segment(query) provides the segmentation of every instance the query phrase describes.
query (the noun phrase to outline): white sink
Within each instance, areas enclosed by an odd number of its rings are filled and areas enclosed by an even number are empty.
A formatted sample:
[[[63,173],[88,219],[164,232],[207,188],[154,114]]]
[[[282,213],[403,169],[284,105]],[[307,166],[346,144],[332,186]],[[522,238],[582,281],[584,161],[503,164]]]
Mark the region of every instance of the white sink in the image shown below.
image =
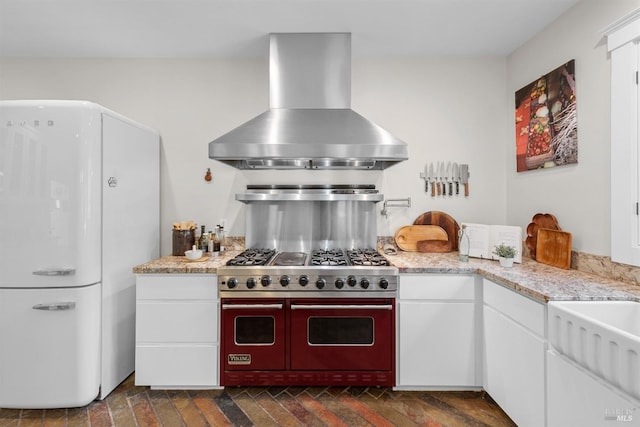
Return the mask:
[[[560,353],[597,375],[612,385],[640,399],[640,303],[631,301],[551,301],[548,305],[548,322],[549,344]]]

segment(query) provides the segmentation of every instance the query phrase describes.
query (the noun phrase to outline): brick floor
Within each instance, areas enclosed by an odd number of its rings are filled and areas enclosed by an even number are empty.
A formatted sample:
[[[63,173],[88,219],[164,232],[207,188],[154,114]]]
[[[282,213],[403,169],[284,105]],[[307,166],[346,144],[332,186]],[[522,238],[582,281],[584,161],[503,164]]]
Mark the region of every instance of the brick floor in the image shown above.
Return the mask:
[[[0,427],[53,426],[71,427],[80,426],[102,427],[203,426],[377,426],[488,426],[495,427],[515,425],[485,392],[416,392],[394,391],[389,388],[360,387],[234,387],[221,390],[151,390],[147,387],[136,387],[133,374],[103,401],[95,401],[83,408],[40,410],[0,409]]]

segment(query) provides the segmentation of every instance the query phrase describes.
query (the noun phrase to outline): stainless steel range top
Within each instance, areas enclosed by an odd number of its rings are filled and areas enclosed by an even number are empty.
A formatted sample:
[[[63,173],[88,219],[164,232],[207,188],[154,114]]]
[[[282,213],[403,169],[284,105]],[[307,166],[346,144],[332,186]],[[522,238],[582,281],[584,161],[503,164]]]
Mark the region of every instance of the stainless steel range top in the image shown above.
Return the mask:
[[[269,296],[288,297],[298,296],[311,297],[369,297],[374,298],[394,296],[397,290],[398,270],[389,264],[388,260],[374,249],[360,249],[344,250],[340,249],[314,250],[309,253],[301,252],[278,252],[272,249],[249,249],[229,261],[226,266],[218,269],[218,286],[221,297],[265,297]]]

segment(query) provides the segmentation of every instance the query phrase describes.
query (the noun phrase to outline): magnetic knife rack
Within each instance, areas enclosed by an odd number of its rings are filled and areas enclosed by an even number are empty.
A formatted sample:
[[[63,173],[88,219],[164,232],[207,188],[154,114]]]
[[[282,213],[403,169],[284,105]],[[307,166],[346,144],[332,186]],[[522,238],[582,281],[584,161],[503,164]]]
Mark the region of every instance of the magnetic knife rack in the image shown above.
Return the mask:
[[[470,176],[468,164],[459,164],[455,162],[447,161],[432,162],[426,165],[424,171],[420,173],[420,178],[425,181],[425,193],[431,193],[431,197],[442,196],[452,196],[460,194],[460,183],[464,188],[464,196],[469,197],[469,178]]]

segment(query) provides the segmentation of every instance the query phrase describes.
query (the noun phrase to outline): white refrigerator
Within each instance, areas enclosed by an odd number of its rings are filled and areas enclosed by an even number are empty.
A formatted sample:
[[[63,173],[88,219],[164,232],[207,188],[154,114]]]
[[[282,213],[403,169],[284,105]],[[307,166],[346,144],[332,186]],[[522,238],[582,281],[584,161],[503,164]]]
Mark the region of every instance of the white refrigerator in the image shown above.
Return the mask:
[[[97,398],[103,399],[134,370],[135,326],[135,279],[131,267],[159,257],[159,136],[157,132],[96,104],[83,101],[31,101],[0,101],[0,408],[54,408],[83,406]]]

